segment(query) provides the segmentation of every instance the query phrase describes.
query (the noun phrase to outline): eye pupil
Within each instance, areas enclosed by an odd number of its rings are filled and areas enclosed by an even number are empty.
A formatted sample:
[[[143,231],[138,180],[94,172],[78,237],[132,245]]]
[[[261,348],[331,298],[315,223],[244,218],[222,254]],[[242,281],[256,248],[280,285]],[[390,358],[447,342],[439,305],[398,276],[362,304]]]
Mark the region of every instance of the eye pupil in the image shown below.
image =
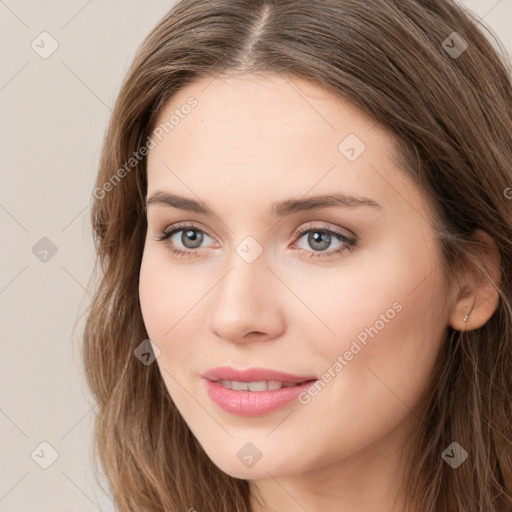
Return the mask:
[[[331,239],[331,235],[327,233],[318,231],[311,231],[308,236],[308,243],[316,250],[324,250],[329,247]],[[316,246],[316,244],[320,244],[320,247]]]
[[[196,230],[188,229],[190,230],[184,230],[182,235],[181,240],[185,247],[189,249],[194,249],[200,246],[202,242],[203,238],[203,234]],[[192,245],[188,245],[191,238],[192,240]]]

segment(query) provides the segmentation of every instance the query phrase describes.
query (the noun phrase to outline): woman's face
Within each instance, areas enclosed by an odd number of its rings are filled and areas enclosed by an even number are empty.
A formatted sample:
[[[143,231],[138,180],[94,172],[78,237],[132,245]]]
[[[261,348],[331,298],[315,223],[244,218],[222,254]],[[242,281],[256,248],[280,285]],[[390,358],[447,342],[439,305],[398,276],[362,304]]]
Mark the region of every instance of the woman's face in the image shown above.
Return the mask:
[[[426,387],[449,316],[440,270],[438,251],[425,198],[393,160],[394,137],[347,102],[310,83],[295,79],[247,76],[206,78],[180,90],[162,110],[148,156],[148,229],[140,275],[140,301],[148,336],[159,349],[157,363],[174,404],[212,461],[226,473],[243,479],[261,479],[350,466],[369,458],[390,461],[402,445]],[[272,375],[281,371],[296,377]],[[227,373],[213,371],[228,366]]]

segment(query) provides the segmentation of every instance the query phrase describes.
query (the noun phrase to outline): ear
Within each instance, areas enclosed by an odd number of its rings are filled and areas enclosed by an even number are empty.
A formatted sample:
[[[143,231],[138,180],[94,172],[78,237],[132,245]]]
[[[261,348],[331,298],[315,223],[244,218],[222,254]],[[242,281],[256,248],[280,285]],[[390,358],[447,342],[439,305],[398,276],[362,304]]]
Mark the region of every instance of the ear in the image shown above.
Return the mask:
[[[451,312],[448,323],[453,329],[462,331],[476,329],[484,325],[489,319],[497,308],[500,300],[498,289],[502,281],[501,260],[501,255],[492,237],[485,231],[478,229],[471,235],[479,245],[475,251],[476,263],[485,269],[489,277],[473,263],[468,264],[460,280],[461,289]],[[492,282],[488,281],[490,276]]]

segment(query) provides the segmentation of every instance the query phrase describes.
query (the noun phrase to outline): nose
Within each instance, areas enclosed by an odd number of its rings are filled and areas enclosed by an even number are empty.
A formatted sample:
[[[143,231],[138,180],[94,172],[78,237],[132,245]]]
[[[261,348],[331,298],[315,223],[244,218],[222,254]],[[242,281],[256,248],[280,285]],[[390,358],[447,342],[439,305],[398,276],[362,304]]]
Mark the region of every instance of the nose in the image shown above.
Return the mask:
[[[265,341],[274,339],[280,335],[284,329],[284,314],[279,299],[280,294],[278,288],[283,286],[273,273],[267,267],[265,258],[261,256],[251,263],[246,262],[235,254],[230,260],[231,266],[224,276],[211,292],[210,298],[211,304],[207,321],[207,327],[210,332],[223,339],[235,343],[245,343],[251,341]]]

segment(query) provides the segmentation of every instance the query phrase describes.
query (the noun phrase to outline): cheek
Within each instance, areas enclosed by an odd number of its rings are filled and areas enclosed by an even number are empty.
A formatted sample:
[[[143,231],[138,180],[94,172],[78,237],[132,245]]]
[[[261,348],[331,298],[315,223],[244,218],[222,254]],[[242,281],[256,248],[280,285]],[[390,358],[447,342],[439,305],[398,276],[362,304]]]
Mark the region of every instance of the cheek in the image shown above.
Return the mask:
[[[381,411],[384,418],[386,407],[406,411],[419,401],[425,389],[437,355],[444,330],[441,282],[437,272],[431,272],[433,264],[426,260],[405,260],[396,255],[389,255],[385,261],[394,261],[395,265],[388,265],[386,269],[360,274],[360,280],[347,281],[346,285],[351,287],[350,293],[343,294],[342,310],[335,319],[334,328],[339,334],[338,343],[330,344],[331,361],[339,355],[343,356],[343,379],[339,379],[339,400],[348,395],[358,396],[358,403],[365,403],[365,409],[375,414]]]
[[[162,314],[166,307],[165,303],[169,298],[163,294],[163,282],[161,269],[150,251],[146,247],[142,259],[139,277],[139,297],[142,315],[149,337],[156,340],[165,329],[163,322],[164,316]]]
[[[344,392],[351,391],[360,393],[362,389],[377,391],[378,385],[382,388],[376,396],[386,392],[384,384],[378,382],[380,377],[395,390],[415,402],[425,385],[435,360],[446,323],[447,314],[443,309],[442,283],[432,257],[436,253],[429,247],[413,258],[402,249],[407,246],[405,240],[398,240],[396,244],[387,245],[386,249],[372,254],[372,261],[360,260],[350,267],[350,271],[332,272],[328,280],[316,280],[317,288],[310,288],[305,284],[298,292],[324,325],[315,321],[317,332],[322,332],[321,342],[309,347],[316,359],[326,361],[324,372],[341,357],[345,378],[341,379]],[[321,338],[311,332],[310,339]]]
[[[172,266],[164,254],[153,248],[147,248],[144,252],[140,270],[139,283],[139,297],[142,315],[148,336],[160,349],[160,355],[157,360],[160,367],[173,374],[187,367],[190,361],[194,360],[194,348],[190,340],[198,337],[193,331],[199,327],[197,323],[189,321],[194,315],[193,306],[197,304],[205,292],[202,287],[193,285],[197,282],[197,272],[192,272],[184,266]],[[163,373],[164,379],[169,377]]]
[[[153,334],[155,339],[165,337],[177,320],[185,314],[187,306],[190,307],[190,302],[195,294],[194,276],[189,276],[187,269],[183,266],[172,265],[162,249],[154,246],[150,240],[145,247],[140,269],[139,282],[139,296],[143,318],[149,334]]]
[[[333,292],[326,295],[309,296],[312,306],[336,334],[322,337],[322,342],[310,347],[311,360],[323,362],[318,369],[321,382],[317,390],[302,398],[310,418],[322,418],[323,430],[334,433],[343,425],[344,439],[339,441],[339,450],[349,445],[355,450],[393,429],[419,404],[427,385],[438,351],[443,331],[441,282],[437,272],[429,274],[430,262],[405,260],[397,254],[387,254],[395,262],[386,269],[374,265],[366,267],[365,272],[357,272],[331,284]],[[332,437],[326,436],[324,451],[332,452]]]
[[[145,248],[141,264],[139,279],[139,297],[143,319],[149,338],[159,346],[163,357],[168,343],[175,331],[175,326],[179,318],[185,314],[184,306],[190,301],[185,300],[184,293],[187,289],[183,284],[183,279],[177,271],[171,274],[169,264],[153,247]]]
[[[201,349],[192,341],[199,339],[196,330],[202,328],[197,322],[197,309],[192,309],[206,292],[199,286],[193,286],[197,281],[197,275],[190,275],[185,266],[178,267],[171,264],[165,256],[154,250],[145,250],[141,265],[139,283],[139,295],[142,314],[148,336],[160,349],[160,354],[156,361],[167,390],[177,408],[194,434],[199,437],[204,423],[204,410],[197,407],[197,402],[191,399],[191,395],[196,395],[199,389],[189,379],[191,373],[195,375],[200,370],[194,366]]]

